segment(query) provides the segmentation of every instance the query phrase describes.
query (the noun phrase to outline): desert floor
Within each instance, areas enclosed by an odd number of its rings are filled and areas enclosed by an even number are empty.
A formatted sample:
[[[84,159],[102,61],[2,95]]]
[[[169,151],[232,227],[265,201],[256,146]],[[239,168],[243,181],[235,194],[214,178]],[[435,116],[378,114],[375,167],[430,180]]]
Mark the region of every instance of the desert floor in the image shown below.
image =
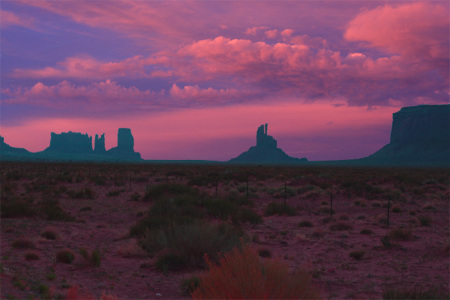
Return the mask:
[[[379,299],[387,288],[402,289],[440,287],[448,292],[449,276],[449,194],[450,178],[448,169],[415,169],[312,167],[252,167],[221,165],[146,165],[15,163],[2,162],[1,172],[1,299],[65,298],[70,287],[77,287],[78,293],[98,297],[102,295],[113,295],[120,299],[169,299],[192,298],[182,287],[183,281],[192,276],[200,276],[208,270],[204,268],[188,268],[172,271],[158,269],[155,265],[158,256],[144,251],[138,244],[137,238],[130,236],[130,228],[144,218],[154,203],[151,195],[144,200],[145,194],[155,186],[167,184],[186,185],[205,193],[213,199],[233,195],[249,199],[253,204],[248,206],[262,218],[262,223],[232,221],[232,215],[225,219],[207,215],[209,222],[228,222],[240,227],[246,234],[252,247],[288,265],[290,272],[303,268],[312,274],[312,282],[326,299]],[[271,215],[266,211],[269,203],[285,203],[293,209],[294,215]],[[57,261],[56,254],[63,249],[70,249],[76,257],[70,264]],[[102,258],[98,267],[79,253],[83,247],[89,254],[96,249]],[[52,215],[45,211],[52,205],[61,209]],[[43,236],[44,232],[55,234],[55,239]],[[45,203],[50,197],[54,204]],[[331,204],[334,213],[330,215]]]

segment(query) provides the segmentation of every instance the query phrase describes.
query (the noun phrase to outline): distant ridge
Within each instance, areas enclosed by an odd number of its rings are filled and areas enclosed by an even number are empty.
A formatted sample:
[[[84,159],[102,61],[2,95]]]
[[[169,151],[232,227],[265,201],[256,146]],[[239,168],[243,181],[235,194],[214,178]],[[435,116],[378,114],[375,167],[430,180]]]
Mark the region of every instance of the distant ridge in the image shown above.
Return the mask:
[[[256,139],[256,146],[250,147],[248,151],[244,152],[237,157],[228,161],[234,163],[285,163],[305,162],[309,161],[305,158],[300,159],[288,156],[283,150],[277,147],[277,140],[271,136],[267,134],[268,128],[267,122],[265,125],[261,125],[257,130]]]

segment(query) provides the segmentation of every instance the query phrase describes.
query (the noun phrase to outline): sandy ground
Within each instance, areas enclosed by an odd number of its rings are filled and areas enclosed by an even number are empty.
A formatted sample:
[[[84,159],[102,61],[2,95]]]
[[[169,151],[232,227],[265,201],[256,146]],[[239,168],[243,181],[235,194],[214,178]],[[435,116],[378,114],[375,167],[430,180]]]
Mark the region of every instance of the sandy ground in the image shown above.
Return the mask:
[[[333,195],[333,218],[329,220],[329,214],[326,210],[330,205],[330,194],[307,191],[287,198],[287,204],[296,208],[297,216],[263,216],[263,224],[255,225],[243,224],[244,229],[252,239],[252,246],[257,249],[267,249],[276,258],[287,264],[293,272],[296,268],[305,268],[313,272],[313,283],[320,289],[323,299],[380,299],[384,289],[392,287],[442,286],[448,290],[449,274],[449,181],[430,181],[418,187],[421,192],[412,193],[412,186],[404,185],[400,200],[393,200],[390,206],[399,205],[399,212],[390,212],[390,226],[379,221],[387,214],[386,199],[370,199],[349,195],[335,187]],[[47,221],[40,217],[1,218],[1,299],[23,299],[44,297],[39,291],[39,285],[50,286],[50,298],[64,298],[69,286],[77,286],[81,292],[87,292],[97,297],[107,293],[122,299],[176,299],[191,298],[181,288],[182,281],[189,276],[203,274],[203,270],[163,273],[154,267],[155,258],[148,256],[139,249],[135,240],[128,237],[129,228],[139,219],[138,214],[147,211],[151,204],[140,201],[129,201],[132,194],[137,193],[144,194],[147,186],[161,183],[161,176],[154,174],[147,181],[141,180],[120,186],[114,186],[113,174],[109,176],[105,186],[98,186],[88,180],[72,183],[56,183],[55,187],[64,186],[72,190],[88,187],[96,193],[93,199],[74,199],[62,192],[58,199],[62,208],[76,218],[76,222]],[[287,180],[289,188],[296,190],[309,184],[300,178],[281,179],[275,176],[264,180],[251,179],[249,185],[254,195],[254,210],[262,216],[267,205],[272,201],[283,203],[283,195],[270,195],[267,191],[271,188],[282,188]],[[392,247],[384,247],[380,239],[397,228],[409,228],[412,234],[408,241],[394,240]],[[26,186],[39,179],[24,178],[6,181],[3,175],[3,183],[8,182],[14,184],[18,195],[40,199],[40,192],[28,192]],[[96,269],[77,253],[80,248],[97,249],[101,252],[101,265]],[[72,264],[56,263],[55,252],[65,248],[71,249],[77,254]],[[35,250],[12,248],[12,242],[22,237],[35,242]],[[218,185],[219,196],[239,187],[244,183],[230,181]],[[47,240],[40,235],[46,228],[59,234],[56,240]],[[396,182],[378,182],[373,184],[387,189],[397,189]],[[348,224],[352,227],[344,230],[332,230],[331,226],[340,222]],[[430,226],[422,226],[418,220],[419,216],[427,216],[432,218]],[[359,260],[351,257],[349,253],[364,249],[364,257]],[[187,178],[167,176],[165,180],[187,183]],[[215,187],[210,185],[197,188],[214,195]],[[25,255],[32,252],[37,254],[38,260],[26,260]],[[300,221],[310,221],[313,227],[299,227]],[[108,197],[108,192],[119,190],[121,194]],[[447,176],[448,171],[436,171],[437,176]],[[432,211],[424,208],[426,203],[432,203]],[[371,230],[370,234],[361,234],[362,229]]]

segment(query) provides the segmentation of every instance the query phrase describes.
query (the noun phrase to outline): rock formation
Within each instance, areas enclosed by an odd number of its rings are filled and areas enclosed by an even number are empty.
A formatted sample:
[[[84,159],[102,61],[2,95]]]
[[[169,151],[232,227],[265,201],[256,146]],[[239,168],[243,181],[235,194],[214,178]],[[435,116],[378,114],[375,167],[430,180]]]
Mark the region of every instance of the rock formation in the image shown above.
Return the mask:
[[[399,162],[445,162],[450,163],[450,105],[418,105],[420,106],[406,107],[402,108],[399,112],[394,113],[390,139],[390,143],[385,146],[377,152],[364,160],[376,161]]]
[[[4,142],[4,137],[0,136],[0,149],[1,153],[11,153],[22,154],[26,154],[31,153],[25,149],[12,147]]]
[[[67,132],[62,132],[61,134],[51,133],[51,137],[50,146],[43,151],[48,152],[68,153],[77,154],[90,154],[93,152],[92,145],[92,137],[87,134],[76,133],[71,131]]]
[[[288,156],[283,150],[277,147],[277,140],[267,134],[268,124],[260,126],[257,130],[256,138],[257,140],[256,146],[249,147],[249,150],[243,153],[237,157],[230,160],[230,162],[237,163],[282,163],[303,162],[307,162],[307,159],[305,158],[300,159]]]
[[[118,146],[107,151],[107,155],[112,156],[123,159],[141,159],[140,153],[134,151],[134,139],[131,133],[131,129],[127,128],[119,128],[118,133]]]
[[[101,155],[106,153],[105,142],[105,134],[103,133],[99,139],[99,137],[97,133],[95,136],[95,141],[94,154],[99,154]]]

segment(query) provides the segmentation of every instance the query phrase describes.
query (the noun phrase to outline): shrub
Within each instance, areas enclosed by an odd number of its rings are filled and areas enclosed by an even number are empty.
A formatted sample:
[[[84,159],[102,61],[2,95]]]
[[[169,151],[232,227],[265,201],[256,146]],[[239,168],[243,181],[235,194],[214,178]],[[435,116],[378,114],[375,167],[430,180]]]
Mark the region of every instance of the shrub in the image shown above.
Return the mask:
[[[195,195],[199,195],[200,193],[198,190],[192,187],[180,184],[168,183],[160,184],[152,186],[148,189],[143,197],[143,201],[147,201],[159,199],[164,196],[172,196],[184,194]]]
[[[38,254],[35,252],[26,252],[24,256],[26,260],[30,261],[31,260],[38,260],[39,258]]]
[[[320,238],[324,236],[324,232],[323,230],[319,228],[320,229],[315,230],[312,234],[312,237],[319,238]]]
[[[100,254],[98,250],[93,250],[90,255],[88,251],[84,248],[80,248],[79,253],[80,255],[94,267],[100,267],[101,262],[101,258]]]
[[[382,203],[379,201],[372,201],[371,206],[375,208],[379,208],[382,207]]]
[[[188,259],[179,251],[178,251],[171,249],[166,249],[168,250],[164,250],[159,254],[155,263],[155,267],[162,271],[166,272],[167,271],[179,271],[187,267],[188,265]]]
[[[392,238],[388,235],[385,236],[380,239],[380,240],[384,247],[388,248],[392,246],[391,239]]]
[[[75,257],[75,256],[72,250],[68,249],[62,249],[64,250],[59,250],[56,254],[56,261],[59,262],[63,263],[70,264],[72,263]]]
[[[147,256],[147,254],[138,244],[136,239],[131,239],[128,244],[127,244],[123,246],[119,247],[117,253],[123,256],[128,258],[135,257],[143,257]]]
[[[136,193],[133,193],[130,197],[129,201],[139,201],[141,197],[141,196],[138,192],[134,192]]]
[[[50,228],[46,228],[41,234],[41,236],[48,240],[56,240],[58,236],[57,232],[54,229]]]
[[[268,258],[272,257],[272,255],[270,251],[271,250],[265,249],[259,249],[258,251],[258,255],[261,257]]]
[[[14,240],[12,243],[12,247],[18,249],[31,249],[35,248],[35,244],[32,240],[25,238],[21,238]]]
[[[399,228],[398,229],[394,229],[389,232],[389,236],[393,239],[397,240],[406,241],[410,240],[411,236],[411,229]]]
[[[349,254],[350,256],[351,257],[357,260],[361,260],[365,255],[365,251],[363,250],[356,250],[358,251],[354,251]]]
[[[22,200],[15,199],[5,200],[2,199],[0,203],[1,215],[2,218],[6,218],[27,217],[31,217],[36,215],[36,211],[34,207],[29,202]]]
[[[424,204],[421,209],[424,210],[436,210],[436,209],[433,203],[429,202],[428,202]]]
[[[359,232],[362,234],[371,234],[374,232],[370,229],[364,228]]]
[[[330,225],[330,230],[335,231],[340,231],[349,230],[353,228],[351,224],[347,222],[343,221],[339,221],[335,223]]]
[[[423,289],[423,287],[415,287],[413,288],[405,289],[397,288],[393,288],[387,289],[383,291],[383,299],[449,299],[449,294],[444,289],[437,287],[432,287],[428,289]]]
[[[430,226],[432,222],[432,217],[423,215],[418,216],[417,218],[419,221],[422,227],[423,226]]]
[[[340,220],[347,221],[349,220],[349,216],[346,214],[343,214],[339,215],[338,219]]]
[[[200,283],[200,278],[196,276],[192,276],[192,277],[185,279],[182,284],[182,290],[189,294],[191,294],[195,289],[199,287]]]
[[[401,209],[399,205],[393,205],[391,209],[392,212],[396,213],[400,213],[401,211]]]
[[[261,224],[263,221],[261,217],[255,212],[252,209],[244,207],[240,208],[235,216],[233,216],[233,221],[236,222],[240,222],[245,223],[247,222],[255,225],[257,224]]]
[[[276,214],[279,215],[285,215],[292,216],[296,215],[296,212],[294,208],[288,205],[281,204],[274,202],[270,202],[272,203],[269,203],[265,210],[265,215],[267,216],[271,216]]]
[[[109,197],[114,197],[120,195],[120,193],[123,191],[119,190],[112,190],[114,191],[110,191],[105,195]]]
[[[299,298],[314,299],[319,298],[319,293],[311,284],[311,276],[307,271],[300,270],[293,274],[289,274],[287,266],[271,259],[261,263],[255,250],[250,247],[245,247],[241,250],[236,248],[222,257],[219,261],[218,265],[213,264],[206,256],[206,262],[209,267],[209,272],[201,278],[199,286],[192,294],[193,299],[221,299],[225,298],[232,299],[277,299],[290,298],[301,299]]]
[[[241,246],[244,241],[245,234],[240,230],[228,224],[211,224],[203,222],[198,222],[189,224],[177,224],[175,223],[169,224],[162,228],[148,231],[144,237],[139,240],[139,245],[150,254],[165,251],[163,254],[167,254],[168,258],[161,256],[158,258],[162,259],[162,263],[171,259],[178,263],[176,256],[182,256],[186,261],[186,265],[192,267],[203,267],[203,255],[206,254],[213,259],[217,259],[220,253],[224,253],[235,247]]]
[[[418,213],[414,210],[410,210],[409,213],[410,215],[414,216]]]
[[[333,215],[335,212],[335,210],[331,210],[330,206],[328,205],[321,205],[319,208],[319,212],[322,213],[326,214],[330,214],[330,210]]]
[[[304,220],[299,223],[299,227],[313,227],[313,223],[312,222],[307,220]]]

